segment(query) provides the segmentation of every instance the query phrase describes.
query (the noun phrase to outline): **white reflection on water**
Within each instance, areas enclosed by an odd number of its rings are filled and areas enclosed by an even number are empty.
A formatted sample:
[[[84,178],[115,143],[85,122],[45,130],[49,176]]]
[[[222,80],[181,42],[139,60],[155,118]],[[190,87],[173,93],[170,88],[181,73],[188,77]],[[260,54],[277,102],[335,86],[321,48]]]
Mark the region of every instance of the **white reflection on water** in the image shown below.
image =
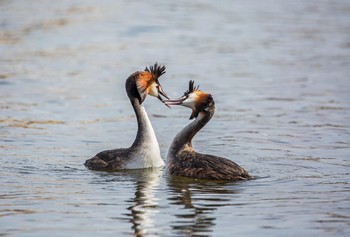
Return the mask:
[[[135,236],[141,236],[145,234],[157,233],[157,229],[156,222],[154,216],[159,212],[156,207],[158,206],[158,201],[155,195],[156,189],[159,184],[160,174],[161,176],[162,170],[160,169],[149,169],[141,172],[137,171],[137,175],[138,177],[135,183],[135,196],[126,202],[130,203],[130,205],[127,209],[131,212],[126,215],[131,217],[132,228]]]

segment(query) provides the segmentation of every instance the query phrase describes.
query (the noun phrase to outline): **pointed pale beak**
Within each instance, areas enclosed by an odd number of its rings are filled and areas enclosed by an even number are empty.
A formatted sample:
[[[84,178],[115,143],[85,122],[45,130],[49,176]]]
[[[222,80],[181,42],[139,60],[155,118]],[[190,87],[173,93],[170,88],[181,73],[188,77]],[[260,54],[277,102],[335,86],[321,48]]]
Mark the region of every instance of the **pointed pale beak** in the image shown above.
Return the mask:
[[[169,99],[170,100],[166,100],[163,102],[167,105],[181,105],[187,98],[187,96],[184,96],[178,99],[173,100]]]
[[[163,96],[169,100],[171,99],[165,94],[165,93],[160,85],[157,87],[158,93],[159,94]]]
[[[160,85],[158,83],[157,89],[158,93],[158,97],[157,98],[169,108],[171,108],[168,104],[167,105],[163,99],[162,99],[161,95],[168,99],[169,101],[170,99],[165,93]]]

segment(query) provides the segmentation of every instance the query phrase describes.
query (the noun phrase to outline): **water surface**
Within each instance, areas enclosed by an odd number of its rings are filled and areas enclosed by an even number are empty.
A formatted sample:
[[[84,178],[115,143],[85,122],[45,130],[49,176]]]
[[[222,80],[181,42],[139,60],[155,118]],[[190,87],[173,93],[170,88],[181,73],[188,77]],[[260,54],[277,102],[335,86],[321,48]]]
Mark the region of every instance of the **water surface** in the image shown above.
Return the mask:
[[[350,136],[350,4],[346,1],[263,1],[178,1],[171,3],[160,1],[145,2],[131,1],[0,1],[0,176],[1,182],[0,205],[0,236],[269,236],[349,236],[350,220],[349,180]],[[216,115],[194,140],[196,150],[229,158],[242,166],[258,179],[246,182],[229,183],[170,177],[162,169],[138,170],[110,173],[89,171],[83,165],[85,160],[102,150],[130,146],[136,133],[136,121],[124,89],[124,81],[130,73],[156,62],[167,65],[167,72],[161,79],[162,86],[170,97],[179,97],[187,88],[188,80],[195,80],[202,90],[212,94],[216,103]],[[145,105],[156,132],[164,159],[172,139],[181,128],[187,124],[190,111],[185,108],[168,109],[154,98],[147,98]]]

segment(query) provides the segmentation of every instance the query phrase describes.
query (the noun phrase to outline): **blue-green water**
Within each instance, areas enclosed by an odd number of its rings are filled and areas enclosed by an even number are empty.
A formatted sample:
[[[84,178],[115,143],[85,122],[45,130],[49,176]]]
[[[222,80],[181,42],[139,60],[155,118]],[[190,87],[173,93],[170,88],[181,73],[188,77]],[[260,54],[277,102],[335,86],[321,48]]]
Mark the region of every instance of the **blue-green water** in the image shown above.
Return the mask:
[[[349,236],[350,232],[350,168],[350,3],[346,1],[198,1],[150,1],[0,1],[0,236],[303,236]],[[161,79],[162,86],[170,97],[177,98],[187,89],[188,80],[195,80],[202,90],[212,94],[216,103],[216,114],[210,123],[199,133],[194,142],[196,150],[229,158],[244,167],[256,180],[234,183],[222,183],[170,177],[162,169],[129,171],[113,173],[93,172],[83,166],[84,161],[102,150],[130,146],[136,133],[136,123],[133,112],[124,90],[124,83],[129,74],[155,62],[167,65],[167,72]],[[170,110],[154,98],[146,98],[145,105],[159,141],[163,159],[173,138],[180,129],[187,124],[190,111],[185,108],[174,107]]]

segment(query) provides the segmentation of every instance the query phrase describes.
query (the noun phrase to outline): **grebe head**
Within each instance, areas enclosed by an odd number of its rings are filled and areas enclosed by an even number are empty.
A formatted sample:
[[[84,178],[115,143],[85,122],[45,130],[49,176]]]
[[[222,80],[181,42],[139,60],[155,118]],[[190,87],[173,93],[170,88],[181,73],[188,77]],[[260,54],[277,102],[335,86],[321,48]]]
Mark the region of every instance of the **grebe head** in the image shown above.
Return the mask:
[[[165,66],[161,66],[156,63],[152,66],[146,67],[144,71],[139,71],[134,73],[127,79],[126,84],[126,89],[129,97],[138,97],[140,104],[143,102],[148,94],[157,98],[165,104],[163,99],[161,96],[166,97],[164,98],[170,99],[165,93],[162,88],[159,82],[159,77],[165,73]]]
[[[189,89],[185,92],[183,96],[178,99],[174,100],[165,100],[166,105],[181,105],[192,109],[192,113],[190,117],[190,119],[196,118],[200,112],[204,111],[208,111],[209,109],[213,109],[214,103],[213,97],[209,94],[203,92],[199,90],[199,86],[194,86],[194,81],[190,80],[192,81],[189,81]]]

